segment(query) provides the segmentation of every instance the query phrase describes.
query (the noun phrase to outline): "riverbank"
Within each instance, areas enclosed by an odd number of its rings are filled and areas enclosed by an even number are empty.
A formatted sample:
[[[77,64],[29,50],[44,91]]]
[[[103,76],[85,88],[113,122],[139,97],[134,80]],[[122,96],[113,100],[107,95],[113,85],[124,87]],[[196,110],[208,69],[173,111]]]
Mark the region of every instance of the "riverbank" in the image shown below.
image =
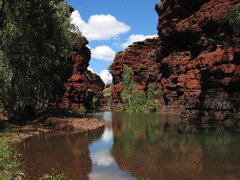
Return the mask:
[[[8,121],[4,116],[1,116],[0,127],[0,175],[0,180],[4,179],[24,179],[26,176],[24,166],[22,162],[21,156],[15,148],[15,144],[20,142],[29,137],[46,133],[69,133],[86,132],[86,136],[91,131],[102,127],[106,125],[103,120],[96,118],[88,118],[83,115],[75,114],[70,112],[62,111],[46,111],[36,115],[27,121],[21,123],[21,124]],[[44,174],[41,179],[49,179],[58,177],[62,178],[69,179],[65,174],[56,174],[51,175],[47,174]]]
[[[33,117],[26,121],[19,123],[14,123],[9,121],[5,118],[0,121],[0,129],[1,135],[7,132],[11,133],[11,143],[20,142],[29,137],[40,134],[47,133],[57,132],[58,133],[69,133],[84,132],[88,132],[99,128],[105,126],[105,122],[103,120],[96,118],[89,118],[82,115],[66,111],[49,110],[39,113]]]

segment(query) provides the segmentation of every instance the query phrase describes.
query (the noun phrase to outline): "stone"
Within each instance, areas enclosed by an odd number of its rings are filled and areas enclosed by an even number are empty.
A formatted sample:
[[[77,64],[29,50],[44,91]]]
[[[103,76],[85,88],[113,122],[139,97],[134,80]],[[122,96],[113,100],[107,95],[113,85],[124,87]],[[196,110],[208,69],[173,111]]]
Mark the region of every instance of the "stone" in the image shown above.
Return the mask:
[[[118,86],[121,82],[121,76],[124,65],[131,67],[133,71],[133,79],[137,84],[139,90],[144,91],[150,82],[160,89],[162,93],[160,98],[161,106],[160,112],[168,113],[172,112],[181,114],[181,121],[197,121],[209,123],[213,121],[222,122],[229,118],[240,106],[240,48],[226,44],[221,40],[227,37],[229,32],[223,30],[219,24],[219,20],[222,14],[240,1],[238,0],[199,0],[195,1],[189,0],[162,0],[163,7],[159,10],[157,5],[156,10],[159,16],[158,29],[159,38],[153,38],[140,42],[136,42],[131,45],[122,52],[118,53],[113,63],[111,71],[113,78],[114,87]],[[113,88],[112,97],[113,101],[112,108],[117,107],[121,105],[120,88]],[[239,38],[234,37],[232,41],[240,42]]]
[[[92,73],[91,71],[87,69],[89,65],[89,62],[91,57],[91,53],[88,47],[86,46],[88,43],[87,39],[83,37],[84,38],[77,38],[74,43],[73,50],[70,55],[68,59],[71,66],[67,68],[65,74],[68,74],[64,80],[64,84],[65,90],[64,94],[61,100],[60,107],[62,108],[69,109],[77,111],[84,112],[93,108],[99,108],[105,105],[105,102],[103,94],[103,90],[105,85],[101,78],[96,74]],[[95,102],[94,100],[95,97]]]

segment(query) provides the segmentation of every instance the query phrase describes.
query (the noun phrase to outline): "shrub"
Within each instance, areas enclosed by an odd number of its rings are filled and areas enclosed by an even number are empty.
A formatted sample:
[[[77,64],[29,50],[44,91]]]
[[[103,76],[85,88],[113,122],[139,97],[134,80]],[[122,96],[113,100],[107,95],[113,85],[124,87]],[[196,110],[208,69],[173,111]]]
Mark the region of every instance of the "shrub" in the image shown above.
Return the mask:
[[[239,46],[240,44],[240,8],[240,4],[237,4],[225,12],[220,18],[218,22],[220,29],[224,32],[225,36],[218,40],[212,40],[214,41],[231,46]]]
[[[112,87],[112,83],[108,84],[107,85],[106,83],[105,88],[103,91],[104,97],[110,97],[111,95]]]
[[[160,1],[158,4],[158,9],[161,10],[163,9],[163,3]]]
[[[122,92],[121,91],[121,96],[122,100],[124,103],[128,103],[130,100],[130,98],[135,91],[136,93],[136,86],[133,80],[132,79],[132,69],[130,67],[124,66],[123,69],[122,78],[122,82],[121,82],[124,88]]]
[[[225,22],[229,24],[229,25],[233,30],[235,34],[235,35],[239,36],[240,34],[240,4],[237,4],[237,5],[231,8],[224,14],[222,18],[223,22]]]
[[[157,57],[157,50],[153,49],[155,50],[153,50],[147,54],[147,56],[149,59],[153,59]]]
[[[154,85],[150,83],[148,86],[148,90],[147,90],[146,94],[142,92],[138,92],[137,89],[136,83],[133,81],[132,76],[132,70],[130,67],[124,66],[124,70],[122,76],[122,80],[123,90],[121,93],[121,98],[122,100],[126,105],[125,109],[129,111],[141,112],[145,112],[156,111],[158,110],[160,104],[158,98],[160,91],[155,89]]]

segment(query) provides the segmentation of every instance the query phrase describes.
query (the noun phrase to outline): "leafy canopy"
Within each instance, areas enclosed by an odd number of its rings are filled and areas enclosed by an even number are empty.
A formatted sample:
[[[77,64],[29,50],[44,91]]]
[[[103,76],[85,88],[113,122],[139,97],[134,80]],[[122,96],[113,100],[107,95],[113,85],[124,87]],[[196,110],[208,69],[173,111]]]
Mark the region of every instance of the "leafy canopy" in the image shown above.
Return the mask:
[[[0,0],[0,40],[1,38],[0,47],[0,108],[6,112],[8,116],[13,117],[17,119],[22,116],[26,107],[30,107],[36,109],[47,106],[52,101],[56,100],[59,96],[61,88],[61,67],[65,62],[66,57],[71,50],[72,36],[74,28],[70,22],[70,14],[69,7],[64,1],[58,0],[38,1],[40,0]]]

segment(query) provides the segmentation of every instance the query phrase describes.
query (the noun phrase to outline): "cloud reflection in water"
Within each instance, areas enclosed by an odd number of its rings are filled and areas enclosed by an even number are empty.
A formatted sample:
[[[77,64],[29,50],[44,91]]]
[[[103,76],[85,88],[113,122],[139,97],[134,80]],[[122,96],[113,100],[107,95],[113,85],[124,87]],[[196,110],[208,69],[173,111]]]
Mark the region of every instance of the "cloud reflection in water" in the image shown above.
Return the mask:
[[[106,151],[107,152],[97,152],[91,155],[91,157],[93,164],[96,164],[100,166],[110,166],[114,161],[110,154]]]

